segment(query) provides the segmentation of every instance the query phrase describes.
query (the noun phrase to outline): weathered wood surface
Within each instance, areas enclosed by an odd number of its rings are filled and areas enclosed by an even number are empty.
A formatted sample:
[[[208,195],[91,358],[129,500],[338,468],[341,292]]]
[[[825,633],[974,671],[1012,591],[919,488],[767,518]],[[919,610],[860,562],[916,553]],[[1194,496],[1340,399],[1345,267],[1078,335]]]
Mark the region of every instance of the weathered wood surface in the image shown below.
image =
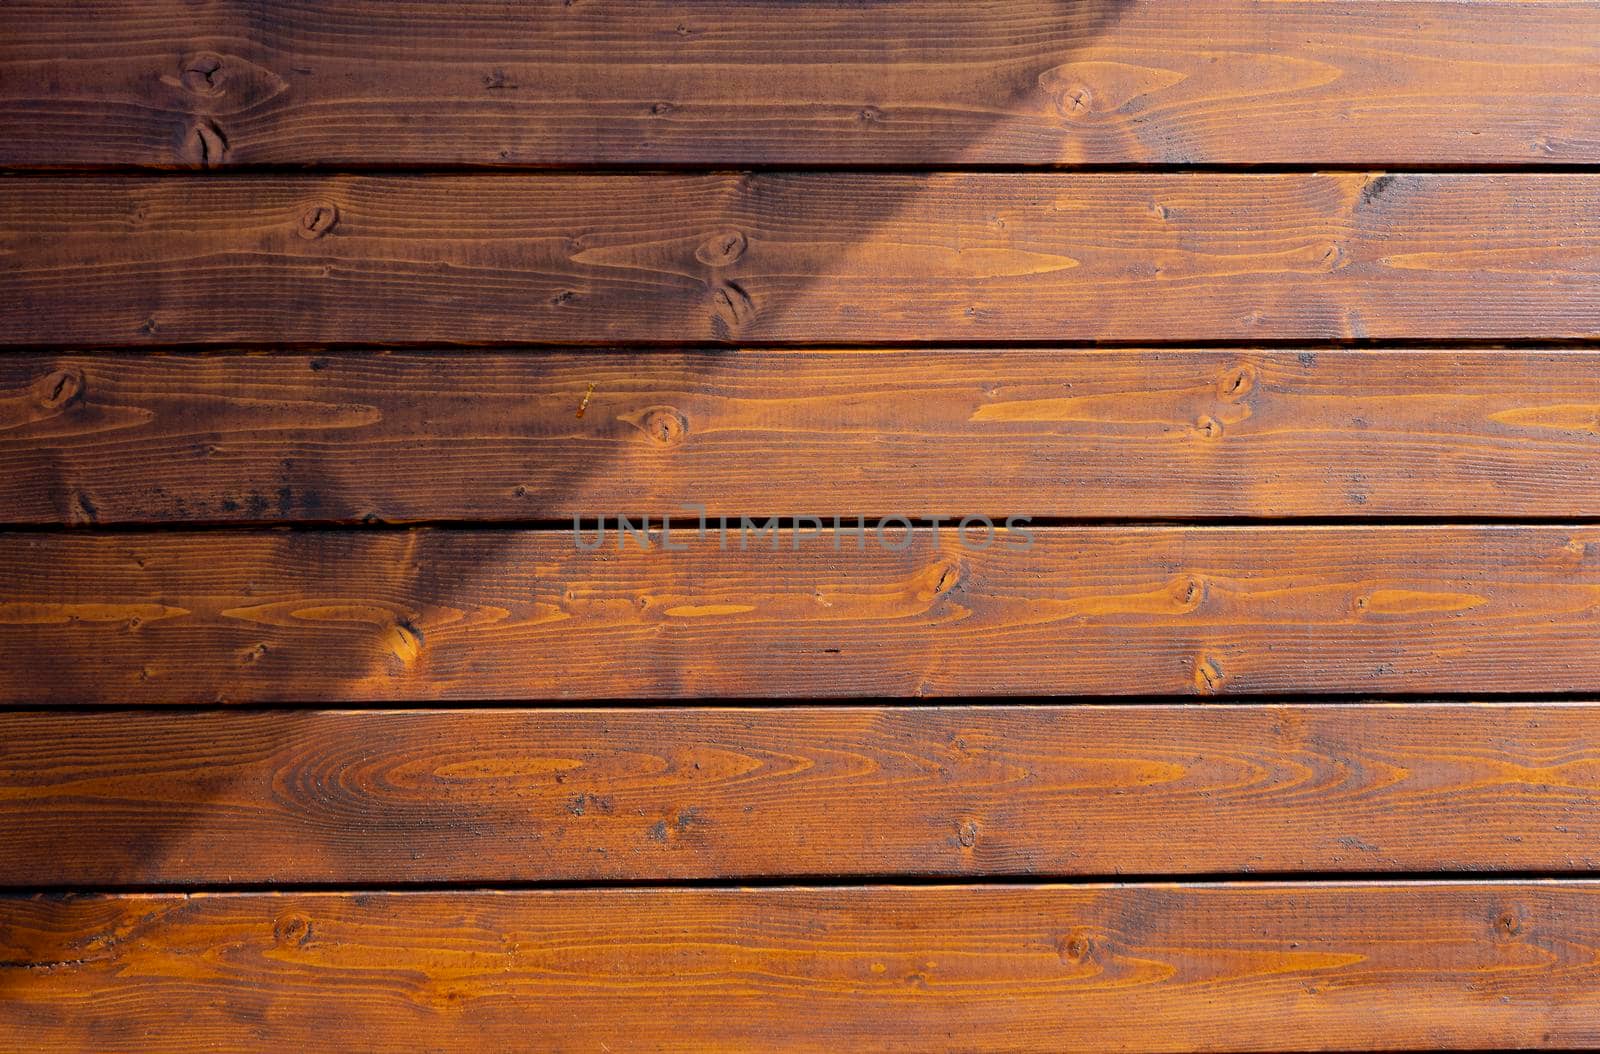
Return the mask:
[[[901,0],[866,4],[842,0],[778,6],[729,0],[584,0],[562,3],[349,1],[312,3],[11,2],[0,13],[0,165],[458,164],[727,163],[1288,163],[1420,164],[1590,162],[1599,161],[1600,11],[1591,3],[1178,0]]]
[[[412,176],[17,177],[1,199],[0,344],[156,346],[177,343],[691,343],[994,340],[1236,341],[1369,338],[1575,338],[1600,336],[1600,176],[1585,174],[899,174],[847,173]]]
[[[1033,695],[1600,691],[1600,528],[1584,527],[1031,528],[1031,548],[1019,534],[918,530],[802,538],[795,530],[763,535],[733,523],[725,541],[681,527],[646,550],[610,529],[598,551],[580,551],[572,531],[489,530],[164,532],[152,535],[16,534],[0,537],[0,698],[9,703],[251,702],[364,700]]]
[[[1600,1046],[1600,883],[1600,717],[1600,668],[1600,166],[1600,32],[1600,3],[1571,0],[984,0],[551,0],[23,1],[0,5],[0,524],[91,527],[0,533],[0,890],[0,1050],[1138,1050]],[[692,534],[585,550],[550,523],[599,514],[659,517],[693,503],[723,514],[1174,520],[1188,526],[1066,525],[1001,536],[926,529],[856,537]],[[890,705],[897,697],[1091,698],[1095,704]],[[441,520],[434,529],[181,529],[185,527]],[[864,705],[707,705],[713,700],[871,700]],[[1239,517],[1361,523],[1244,526]],[[1035,885],[1126,875],[1133,884]]]
[[[927,876],[1171,874],[1321,871],[1586,871],[1600,859],[1600,707],[1589,704],[1407,704],[1378,705],[825,707],[737,709],[0,713],[0,886],[215,886],[224,884],[732,880],[764,876]]]
[[[512,1049],[575,1050],[1227,1050],[1570,1046],[1600,1044],[1600,887],[1588,882],[1425,883],[789,889],[638,889],[494,892],[173,895],[0,900],[0,1041],[31,1050],[247,1048],[387,1051]]]
[[[984,510],[1058,517],[1592,517],[1600,514],[1600,354],[1593,351],[1046,351],[1012,348],[993,351],[464,352],[272,354],[21,354],[0,358],[0,522],[48,523],[522,520],[602,515],[682,515],[685,504],[706,506],[708,513],[961,515]]]

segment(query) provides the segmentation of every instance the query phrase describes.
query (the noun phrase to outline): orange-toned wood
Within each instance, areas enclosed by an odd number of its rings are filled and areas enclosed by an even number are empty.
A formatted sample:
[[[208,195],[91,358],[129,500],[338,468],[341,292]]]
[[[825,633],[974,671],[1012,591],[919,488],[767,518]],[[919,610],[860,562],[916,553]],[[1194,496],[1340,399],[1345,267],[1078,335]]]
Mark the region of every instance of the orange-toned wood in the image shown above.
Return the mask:
[[[21,0],[0,13],[0,356],[0,523],[90,528],[0,533],[0,888],[0,1049],[967,1050],[1600,1047],[1600,768],[1600,703],[1600,661],[1600,109],[1600,4],[1561,0],[1012,0],[277,2],[246,0]],[[1116,519],[992,537],[950,529],[853,535],[693,537],[691,526],[589,551],[551,524],[578,514],[662,515],[694,502],[717,514]],[[181,529],[412,519],[447,521],[435,529]],[[1059,701],[896,706],[893,697],[1062,697]],[[713,704],[714,700],[871,700],[860,706]],[[1230,697],[1222,707],[1088,697]]]
[[[788,174],[163,177],[16,177],[0,200],[5,282],[0,287],[0,344],[549,342],[554,343],[842,342],[999,340],[1236,341],[1368,338],[1575,338],[1600,336],[1600,176],[1585,174],[894,174],[852,172]]]
[[[1593,351],[1041,351],[1012,348],[993,351],[494,352],[18,355],[0,359],[0,521],[33,523],[230,522],[568,518],[579,514],[676,515],[690,502],[714,515],[890,513],[958,516],[978,509],[1059,517],[1600,516],[1595,416],[1600,412],[1600,355]]]
[[[432,1050],[840,1050],[930,1049],[976,1051],[1225,1049],[1230,1050],[1568,1046],[1600,1044],[1600,887],[1586,881],[1280,885],[746,889],[619,889],[596,891],[179,895],[0,900],[0,1042],[33,1050],[144,1048]]]
[[[0,539],[0,701],[19,703],[774,697],[1422,692],[1600,692],[1600,528],[1584,527],[1033,528],[1031,549],[1019,535],[883,532],[813,538],[730,529],[725,550],[682,526],[647,550],[609,530],[601,549],[581,552],[571,531],[462,530],[162,533],[153,535],[13,534]]]
[[[0,8],[0,165],[498,164],[673,163],[1249,163],[1418,164],[1590,162],[1600,160],[1600,119],[1592,105],[1600,56],[1600,17],[1592,3],[1190,0],[897,0],[869,3],[822,0],[780,7],[740,0],[572,0],[566,3],[346,0],[319,3],[39,2]]]
[[[1320,871],[1588,871],[1600,858],[1600,706],[1588,704],[1406,704],[1383,705],[816,707],[741,709],[0,713],[0,885],[19,887],[336,883],[347,885],[791,877],[1171,874]]]

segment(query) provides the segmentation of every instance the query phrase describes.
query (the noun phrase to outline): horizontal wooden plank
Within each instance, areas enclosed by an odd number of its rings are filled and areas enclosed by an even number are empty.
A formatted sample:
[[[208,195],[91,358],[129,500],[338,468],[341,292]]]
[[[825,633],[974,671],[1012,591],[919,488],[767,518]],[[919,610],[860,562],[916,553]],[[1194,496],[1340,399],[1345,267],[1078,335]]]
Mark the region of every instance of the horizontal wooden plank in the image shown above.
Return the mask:
[[[1600,336],[1600,174],[1065,174],[724,173],[584,176],[564,175],[13,178],[1,200],[0,342],[13,344],[328,343],[695,343],[965,340],[1225,340],[1385,338],[1571,338]]]
[[[682,528],[644,548],[612,529],[593,552],[594,532],[495,530],[171,532],[152,535],[27,534],[0,536],[0,701],[66,703],[684,697],[819,697],[1337,692],[1600,692],[1600,529],[1592,527],[1031,528],[1031,532],[867,529],[861,534],[746,530],[742,521],[702,539]]]
[[[602,515],[681,515],[688,504],[718,515],[890,514],[954,516],[1005,505],[1004,512],[1055,517],[1592,517],[1600,514],[1600,355],[1592,351],[1042,351],[1014,348],[995,351],[466,352],[274,354],[18,354],[0,358],[0,521],[19,523],[130,523],[553,519]]]
[[[0,1040],[32,1050],[123,1048],[442,1050],[522,1049],[533,1036],[540,1050],[1226,1050],[1575,1046],[1600,1044],[1600,888],[1590,882],[1469,883],[796,889],[639,889],[494,892],[165,895],[0,900]]]
[[[1586,2],[1258,0],[1014,0],[980,3],[957,0],[818,0],[782,8],[746,0],[603,0],[557,3],[348,0],[306,3],[60,2],[9,2],[0,14],[0,165],[446,164],[1123,162],[1524,163],[1600,161],[1600,119],[1592,104],[1600,58],[1600,10]]]
[[[15,887],[335,883],[725,880],[762,876],[1081,875],[1328,871],[1585,871],[1600,864],[1600,705],[1416,704],[1395,705],[859,707],[604,710],[0,712],[0,884]]]

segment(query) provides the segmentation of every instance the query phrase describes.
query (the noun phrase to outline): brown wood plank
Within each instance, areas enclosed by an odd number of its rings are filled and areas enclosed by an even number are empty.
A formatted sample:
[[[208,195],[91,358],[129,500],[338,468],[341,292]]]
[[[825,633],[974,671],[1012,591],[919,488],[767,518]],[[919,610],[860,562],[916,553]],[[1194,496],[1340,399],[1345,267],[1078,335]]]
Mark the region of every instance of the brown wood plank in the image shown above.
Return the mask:
[[[898,0],[866,4],[837,0],[782,6],[745,0],[584,0],[566,3],[462,2],[108,2],[9,2],[0,13],[0,165],[462,164],[717,163],[1539,163],[1600,161],[1600,116],[1593,105],[1600,65],[1600,12],[1594,3],[1185,0]]]
[[[777,697],[1425,692],[1600,692],[1600,529],[1592,527],[1033,528],[1030,535],[887,530],[803,538],[794,530],[763,535],[732,523],[725,540],[680,527],[645,550],[612,528],[597,551],[581,551],[571,530],[251,531],[143,535],[23,534],[0,537],[0,701],[74,703],[683,697]]]
[[[1592,871],[1600,860],[1600,707],[1592,704],[1415,704],[1380,705],[819,707],[732,709],[0,713],[0,884],[15,887],[344,883],[725,880],[767,876],[1219,874],[1225,872]]]
[[[1600,355],[1592,351],[1042,351],[1014,348],[995,351],[338,353],[253,355],[21,354],[0,358],[0,522],[43,523],[503,520],[680,514],[687,503],[710,513],[960,515],[985,508],[1052,517],[1600,516]]]
[[[529,175],[337,177],[19,177],[1,198],[0,343],[160,345],[164,343],[859,342],[980,339],[1149,341],[1384,338],[1571,338],[1600,336],[1600,174],[1065,174],[726,174],[630,176]]]
[[[31,1050],[127,1048],[438,1050],[522,1049],[563,1050],[1232,1050],[1572,1046],[1600,1044],[1600,888],[1589,882],[1431,883],[785,889],[638,889],[499,892],[246,894],[0,899],[0,1040]]]

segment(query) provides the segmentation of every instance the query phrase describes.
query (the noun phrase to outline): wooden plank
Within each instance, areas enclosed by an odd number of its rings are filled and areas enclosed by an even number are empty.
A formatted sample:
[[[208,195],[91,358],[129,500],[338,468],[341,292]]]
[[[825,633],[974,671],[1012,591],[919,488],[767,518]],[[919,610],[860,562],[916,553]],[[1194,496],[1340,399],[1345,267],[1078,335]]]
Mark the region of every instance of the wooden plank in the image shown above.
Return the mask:
[[[491,892],[172,895],[0,900],[0,1038],[31,1050],[125,1048],[439,1050],[522,1049],[534,1035],[541,1050],[1233,1050],[1573,1046],[1600,1044],[1600,887],[1590,882],[1429,883],[788,889],[639,889]]]
[[[1592,105],[1600,62],[1600,13],[1592,2],[1215,0],[1012,0],[977,4],[959,0],[819,1],[783,8],[740,0],[584,0],[580,3],[335,1],[312,5],[168,0],[64,3],[8,2],[0,19],[0,164],[15,166],[304,164],[883,163],[1261,162],[1386,164],[1595,162],[1600,159],[1600,118]]]
[[[1509,870],[1559,872],[1595,870],[1600,853],[1600,705],[1421,704],[1387,705],[817,707],[737,709],[0,713],[0,884],[16,888],[227,884],[727,880],[764,876],[1076,875]]]
[[[1600,692],[1600,529],[1589,527],[1032,528],[1030,532],[874,529],[809,537],[779,525],[767,535],[737,522],[700,540],[684,525],[645,548],[612,528],[596,551],[583,551],[571,530],[247,531],[141,535],[27,534],[0,536],[0,700],[16,703],[792,697],[1427,692]]]
[[[889,513],[954,516],[1004,503],[1006,511],[1056,517],[1597,517],[1600,356],[1592,351],[1043,351],[1014,348],[996,351],[554,352],[11,355],[0,360],[0,521],[19,523],[131,523],[566,519],[603,514],[680,515],[692,503],[714,515]]]
[[[17,177],[1,200],[0,342],[56,345],[209,343],[688,343],[1003,340],[1237,341],[1368,338],[1572,338],[1600,336],[1600,176],[1584,174],[896,174],[863,173],[262,177]]]

